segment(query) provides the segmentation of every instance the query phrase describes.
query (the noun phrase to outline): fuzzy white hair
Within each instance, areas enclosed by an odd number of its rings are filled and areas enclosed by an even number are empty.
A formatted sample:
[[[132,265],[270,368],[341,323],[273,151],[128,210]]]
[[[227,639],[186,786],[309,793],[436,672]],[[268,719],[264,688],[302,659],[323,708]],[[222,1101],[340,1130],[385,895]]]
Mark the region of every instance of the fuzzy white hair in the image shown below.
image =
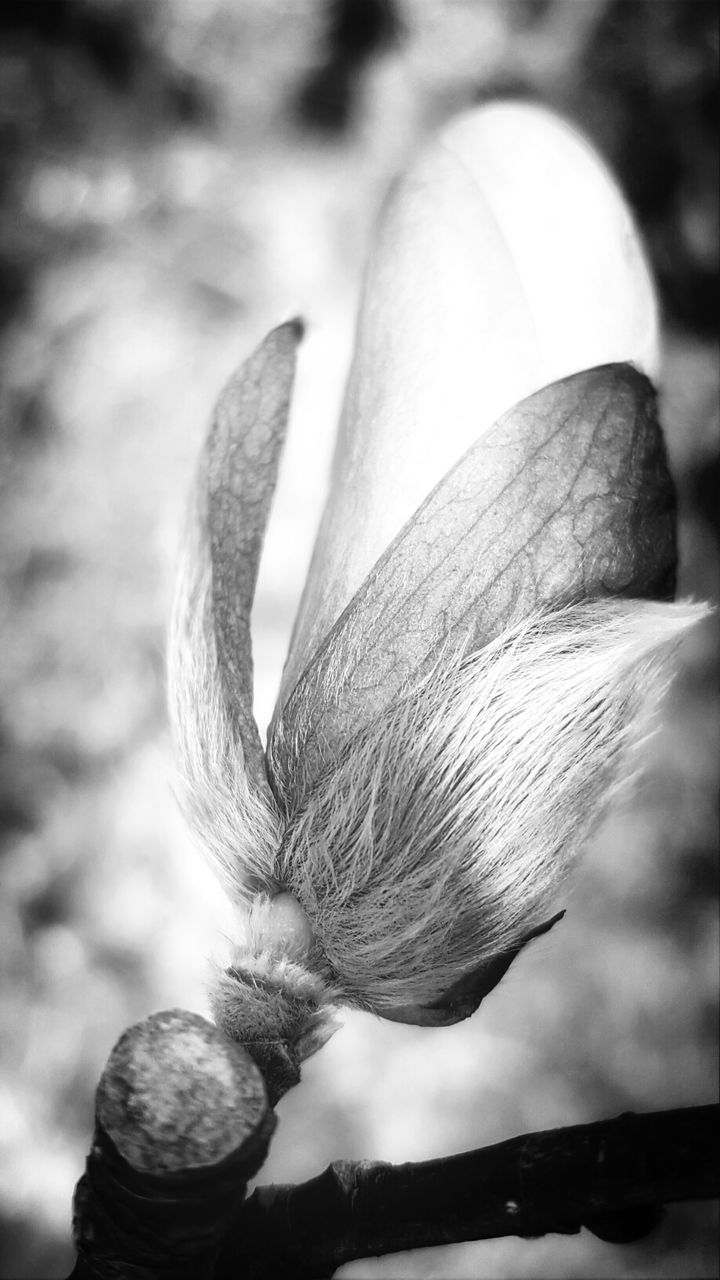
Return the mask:
[[[276,863],[275,877],[301,902],[344,1000],[380,1013],[438,998],[460,977],[486,959],[521,943],[524,935],[547,918],[562,879],[603,810],[631,780],[637,761],[637,746],[646,734],[671,671],[671,653],[684,633],[705,611],[704,606],[604,599],[530,617],[474,654],[445,655],[416,687],[410,689],[349,743],[339,760],[325,772],[286,831]]]
[[[250,906],[259,891],[276,892],[279,887],[272,872],[282,833],[281,816],[268,795],[254,787],[242,745],[225,703],[218,664],[212,612],[212,573],[205,517],[200,489],[194,498],[198,508],[192,515],[179,565],[168,642],[168,704],[178,770],[177,796],[196,840],[230,897],[236,902]]]
[[[228,1027],[242,1017],[266,1035],[266,1017],[251,1018],[238,984],[250,984],[260,1004],[270,958],[257,905],[284,889],[295,896],[309,918],[315,939],[308,968],[326,984],[327,996],[379,1012],[440,999],[452,984],[485,960],[516,946],[549,915],[566,872],[604,810],[631,781],[640,757],[637,748],[647,734],[673,667],[673,652],[686,630],[708,611],[703,605],[604,599],[531,616],[475,653],[444,652],[427,675],[397,698],[330,763],[299,810],[286,822],[270,796],[253,784],[240,739],[224,700],[212,619],[212,576],[203,510],[192,521],[178,576],[169,645],[169,701],[180,775],[180,800],[197,840],[233,899],[248,908],[249,936],[217,990],[216,1006]],[[276,973],[271,1002],[277,1004],[282,983],[311,1011],[323,1002],[318,989],[306,990],[308,972],[300,965]]]

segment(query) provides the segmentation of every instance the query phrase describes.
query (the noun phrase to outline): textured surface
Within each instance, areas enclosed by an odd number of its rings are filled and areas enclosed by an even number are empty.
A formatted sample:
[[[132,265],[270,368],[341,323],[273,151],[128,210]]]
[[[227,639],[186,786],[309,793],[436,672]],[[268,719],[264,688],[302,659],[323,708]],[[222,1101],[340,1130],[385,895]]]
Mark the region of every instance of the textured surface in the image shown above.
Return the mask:
[[[212,574],[212,607],[218,658],[226,704],[243,745],[247,770],[258,789],[267,789],[260,737],[253,716],[253,673],[250,620],[262,544],[286,430],[295,366],[295,347],[302,334],[302,324],[295,320],[273,331],[238,371],[219,398],[206,451],[207,516],[210,535]]]
[[[244,1146],[256,1146],[259,1135],[267,1128],[267,1100],[262,1078],[246,1052],[201,1017],[180,1010],[157,1014],[125,1032],[112,1052],[98,1088],[97,1118],[121,1154],[137,1171],[164,1172],[212,1165]]]
[[[344,744],[395,698],[406,683],[424,672],[446,644],[477,649],[537,609],[608,595],[672,599],[675,577],[674,497],[651,383],[628,365],[611,365],[562,380],[528,398],[505,415],[439,483],[377,563],[307,667],[270,731],[269,742],[277,770],[276,789],[294,798],[305,795],[323,768],[337,760]]]
[[[79,1259],[88,1263],[87,1274],[102,1280],[124,1280],[129,1275],[155,1280],[158,1275],[196,1280],[200,1257],[203,1271],[240,1208],[248,1182],[261,1165],[276,1123],[259,1073],[248,1055],[203,1018],[182,1009],[161,1012],[128,1029],[116,1044],[97,1088],[95,1137],[73,1200],[73,1232]]]

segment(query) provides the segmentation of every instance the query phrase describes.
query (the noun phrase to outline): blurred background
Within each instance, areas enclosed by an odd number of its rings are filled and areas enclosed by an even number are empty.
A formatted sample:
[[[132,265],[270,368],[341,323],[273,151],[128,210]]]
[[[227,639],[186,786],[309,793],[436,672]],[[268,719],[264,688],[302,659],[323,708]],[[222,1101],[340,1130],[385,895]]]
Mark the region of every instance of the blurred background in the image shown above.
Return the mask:
[[[457,109],[502,94],[551,103],[587,130],[615,170],[641,224],[660,287],[664,318],[663,418],[680,501],[681,593],[717,600],[717,5],[696,0],[7,0],[0,9],[0,1042],[0,1276],[61,1277],[71,1269],[70,1201],[91,1137],[94,1087],[113,1043],[128,1024],[172,1004],[205,1011],[208,960],[231,927],[226,904],[189,842],[175,808],[164,699],[164,633],[185,492],[212,403],[227,375],[272,325],[299,311],[308,318],[288,448],[254,616],[258,720],[266,726],[318,516],[369,231],[388,182],[423,138]],[[636,802],[609,820],[590,847],[562,927],[532,949],[470,1022],[440,1032],[387,1024],[357,1013],[306,1068],[302,1085],[279,1105],[280,1124],[262,1181],[306,1179],[334,1158],[423,1159],[491,1143],[527,1131],[717,1098],[716,632],[711,622],[691,636]],[[339,1273],[349,1277],[709,1277],[717,1274],[715,1208],[675,1206],[647,1241],[620,1248],[588,1236],[482,1242],[353,1263]]]

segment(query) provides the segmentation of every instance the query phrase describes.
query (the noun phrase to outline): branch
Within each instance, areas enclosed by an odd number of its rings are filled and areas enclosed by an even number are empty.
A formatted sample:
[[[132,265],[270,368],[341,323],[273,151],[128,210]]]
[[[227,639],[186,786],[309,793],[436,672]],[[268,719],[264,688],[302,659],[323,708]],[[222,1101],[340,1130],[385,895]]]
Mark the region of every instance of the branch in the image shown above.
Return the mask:
[[[79,1258],[70,1280],[203,1280],[209,1280],[218,1246],[236,1216],[248,1182],[263,1163],[275,1124],[261,1074],[247,1053],[202,1017],[179,1009],[156,1014],[125,1032],[111,1054],[97,1089],[95,1133],[85,1172],[75,1191],[73,1229]]]
[[[122,1035],[111,1054],[97,1090],[95,1134],[85,1173],[76,1189],[73,1226],[79,1258],[71,1280],[277,1280],[318,1280],[352,1259],[416,1248],[507,1235],[538,1236],[547,1232],[576,1233],[583,1225],[605,1240],[621,1243],[640,1238],[653,1228],[665,1203],[716,1197],[720,1189],[716,1151],[717,1105],[620,1118],[518,1137],[492,1147],[439,1160],[401,1165],[340,1161],[304,1185],[261,1187],[245,1202],[246,1185],[263,1163],[275,1124],[260,1072],[248,1054],[204,1018],[178,1009],[151,1016]]]
[[[660,1221],[662,1204],[718,1197],[720,1191],[717,1149],[718,1105],[644,1114],[626,1113],[612,1120],[524,1135],[484,1149],[437,1160],[397,1166],[381,1163],[338,1161],[306,1184],[259,1187],[240,1209],[213,1272],[214,1280],[266,1280],[282,1275],[289,1280],[320,1280],[350,1260],[417,1248],[512,1235],[531,1238],[550,1232],[573,1234],[584,1226],[603,1239],[622,1244],[646,1235]]]

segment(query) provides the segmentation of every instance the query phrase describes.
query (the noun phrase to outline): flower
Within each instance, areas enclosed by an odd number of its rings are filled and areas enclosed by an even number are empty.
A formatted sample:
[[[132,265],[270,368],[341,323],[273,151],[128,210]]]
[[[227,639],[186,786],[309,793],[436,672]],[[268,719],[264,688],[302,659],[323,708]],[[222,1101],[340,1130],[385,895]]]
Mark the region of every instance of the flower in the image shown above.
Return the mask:
[[[253,719],[250,612],[262,539],[288,414],[300,323],[274,329],[221,396],[203,460],[189,547],[180,577],[171,648],[171,698],[189,816],[233,894],[249,908],[247,937],[219,986],[218,1017],[260,1059],[273,1039],[296,1059],[317,1048],[329,1031],[332,1004],[345,1001],[395,1019],[441,1025],[471,1014],[523,947],[561,918],[556,896],[590,829],[633,772],[636,749],[668,678],[673,650],[703,607],[673,602],[675,562],[674,496],[656,410],[657,317],[652,284],[632,219],[612,179],[587,142],[554,115],[534,106],[498,103],[453,120],[399,179],[387,200],[370,258],[327,503],[264,755]]]

